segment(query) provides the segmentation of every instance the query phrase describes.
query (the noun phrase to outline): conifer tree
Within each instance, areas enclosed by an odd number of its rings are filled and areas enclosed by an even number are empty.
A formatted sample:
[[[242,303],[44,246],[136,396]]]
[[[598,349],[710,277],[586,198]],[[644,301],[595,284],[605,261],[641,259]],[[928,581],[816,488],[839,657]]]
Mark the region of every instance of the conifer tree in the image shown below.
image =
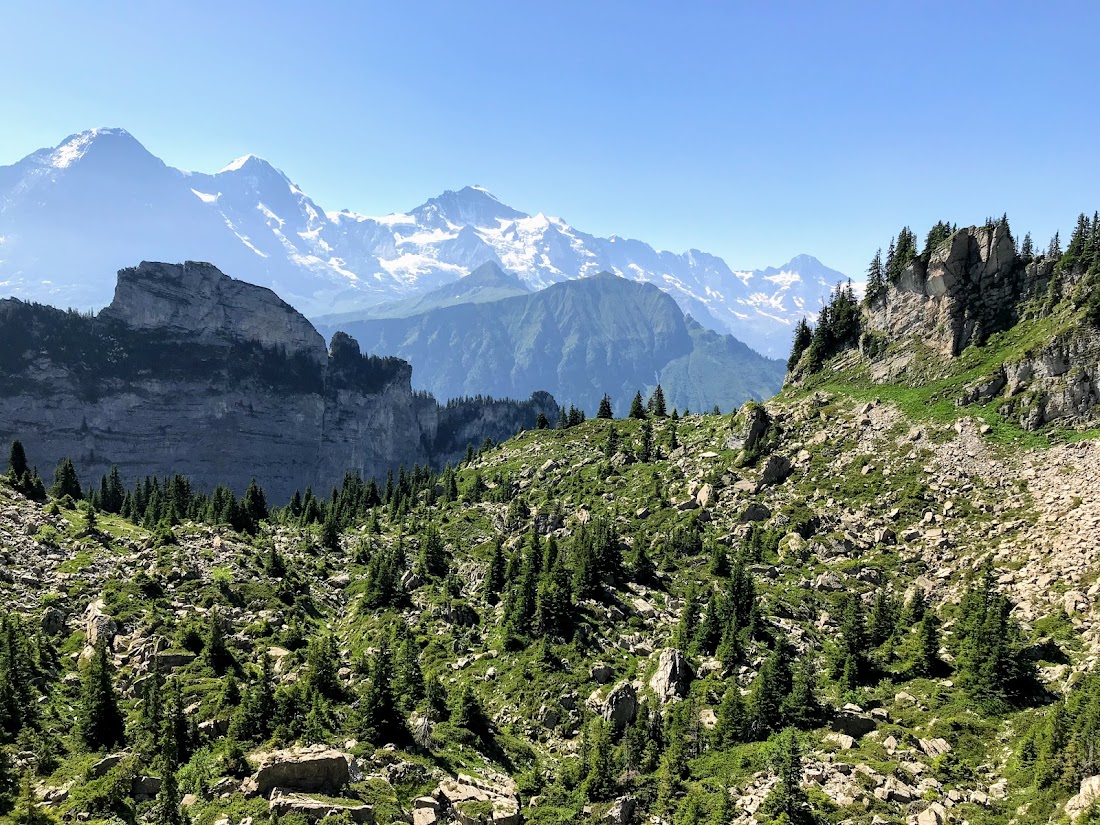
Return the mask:
[[[505,583],[505,561],[503,551],[503,539],[498,535],[493,544],[485,578],[482,587],[482,594],[489,604],[496,604],[499,599]]]
[[[124,742],[124,720],[119,708],[113,682],[113,668],[109,657],[108,646],[104,641],[96,646],[92,659],[85,672],[83,682],[82,698],[79,708],[78,726],[82,742],[91,751],[109,749]]]
[[[597,419],[612,419],[613,415],[610,396],[608,394],[604,394],[600,402],[597,414]]]
[[[6,749],[0,747],[0,817],[11,811],[15,804],[18,787],[18,776],[11,759]]]
[[[880,248],[876,252],[868,268],[867,275],[867,281],[864,302],[868,306],[884,293],[886,288],[886,279]]]
[[[667,417],[667,408],[664,394],[660,383],[658,383],[653,393],[650,397],[647,403],[647,410],[649,414],[656,418],[663,418]]]
[[[712,732],[712,742],[716,748],[723,750],[746,741],[749,721],[745,703],[735,679],[731,678],[724,693],[716,714],[717,720]]]
[[[791,352],[787,362],[787,371],[792,372],[806,350],[810,345],[813,335],[810,327],[804,316],[798,320],[795,328]]]
[[[928,676],[933,674],[938,666],[940,641],[939,628],[939,621],[935,614],[930,610],[925,612],[919,624],[917,655],[913,670],[918,675]]]
[[[791,727],[781,733],[772,744],[771,764],[778,781],[764,801],[760,811],[768,821],[788,823],[792,825],[809,825],[814,821],[807,797],[801,786],[802,765],[801,750],[797,734]]]
[[[155,800],[151,822],[155,825],[187,825],[188,819],[181,806],[182,798],[174,770],[167,770],[165,774]]]
[[[545,430],[550,428],[550,423],[545,414],[541,410],[536,417],[536,430]]]
[[[392,654],[389,649],[383,645],[372,658],[369,670],[369,680],[361,696],[359,710],[359,724],[361,735],[372,743],[381,744],[396,741],[402,737],[403,729],[392,688],[393,678]]]
[[[642,422],[640,430],[641,442],[638,457],[642,463],[647,463],[651,461],[653,457],[653,433],[652,426],[648,419]]]
[[[10,479],[14,482],[19,482],[25,475],[29,473],[29,468],[23,445],[20,440],[13,440],[10,447],[8,466],[8,474]]]
[[[750,696],[750,730],[754,736],[760,738],[778,730],[781,726],[782,716],[782,702],[790,690],[791,684],[790,666],[782,641],[777,641],[772,651],[762,665],[754,682]]]
[[[40,806],[38,797],[33,788],[31,782],[30,772],[24,772],[21,784],[21,790],[11,815],[11,825],[56,825],[57,820],[47,809]]]
[[[587,771],[584,782],[584,791],[590,801],[598,802],[611,798],[614,786],[614,766],[612,746],[607,724],[598,716],[590,721],[588,732],[588,750]]]
[[[55,470],[54,482],[49,491],[51,498],[59,499],[69,496],[76,502],[83,497],[78,477],[72,459],[66,458],[60,462]]]
[[[633,419],[644,419],[646,415],[642,397],[640,391],[638,391],[632,401],[629,413],[629,417]]]

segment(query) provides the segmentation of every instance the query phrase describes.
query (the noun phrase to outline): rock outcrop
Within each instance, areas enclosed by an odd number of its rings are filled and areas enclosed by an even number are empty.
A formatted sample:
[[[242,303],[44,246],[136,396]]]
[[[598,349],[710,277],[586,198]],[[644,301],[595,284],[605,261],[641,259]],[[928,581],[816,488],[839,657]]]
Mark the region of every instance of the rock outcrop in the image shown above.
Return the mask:
[[[60,458],[72,457],[82,478],[93,481],[116,464],[128,484],[145,476],[181,473],[203,490],[224,482],[241,493],[254,477],[276,503],[287,500],[297,488],[331,489],[350,471],[377,478],[400,466],[438,465],[461,458],[468,444],[480,445],[487,437],[499,442],[534,424],[540,411],[553,421],[558,407],[549,394],[537,393],[525,402],[479,398],[440,405],[429,395],[412,391],[410,365],[400,359],[363,356],[353,338],[337,333],[329,348],[308,321],[269,290],[231,279],[209,264],[187,263],[180,265],[146,263],[121,272],[114,302],[94,318],[12,300],[0,301],[0,442],[18,438],[45,474]]]
[[[350,777],[349,764],[352,758],[349,754],[321,747],[314,747],[272,751],[254,755],[253,760],[257,767],[255,774],[245,781],[246,789],[250,794],[269,797],[276,788],[286,791],[301,792],[336,793],[348,784]]]
[[[656,671],[650,680],[650,685],[659,700],[664,703],[686,696],[693,677],[691,666],[680,650],[669,648],[661,652]]]
[[[1015,245],[1007,227],[998,225],[973,227],[958,231],[928,255],[927,263],[922,257],[914,260],[893,285],[868,308],[869,327],[894,339],[914,334],[945,355],[958,355],[965,347],[1015,323],[1015,306],[1026,291],[1043,288],[1050,276],[1050,266],[1027,268],[1016,256]]]

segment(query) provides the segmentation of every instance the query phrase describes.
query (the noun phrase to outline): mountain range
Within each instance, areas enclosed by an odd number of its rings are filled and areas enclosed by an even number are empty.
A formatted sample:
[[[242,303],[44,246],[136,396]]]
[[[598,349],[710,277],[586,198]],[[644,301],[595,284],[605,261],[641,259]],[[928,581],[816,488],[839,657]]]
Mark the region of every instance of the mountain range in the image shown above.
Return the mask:
[[[342,330],[354,336],[367,351],[397,355],[413,365],[414,386],[443,399],[484,394],[500,397],[527,397],[540,389],[594,414],[604,393],[610,395],[614,409],[625,413],[638,389],[648,395],[660,382],[670,409],[733,410],[748,400],[768,398],[781,388],[785,369],[783,361],[763,357],[733,337],[706,329],[682,311],[674,299],[654,285],[630,281],[608,272],[554,284],[534,293],[527,290],[520,280],[488,262],[461,280],[417,297],[380,305],[362,317],[346,316],[318,322],[318,329],[328,337]]]
[[[53,148],[40,149],[12,165],[0,167],[0,295],[97,310],[109,302],[114,284],[110,274],[136,260],[208,260],[233,276],[272,289],[309,317],[356,311],[412,298],[459,281],[482,263],[494,262],[530,291],[604,271],[659,286],[702,326],[735,336],[766,355],[785,355],[795,319],[817,311],[842,274],[803,254],[781,266],[758,270],[735,270],[719,257],[693,249],[680,254],[658,250],[641,240],[590,235],[553,216],[532,215],[503,204],[483,187],[471,186],[441,194],[408,211],[375,218],[348,211],[326,211],[274,166],[253,154],[241,157],[214,174],[182,171],[164,164],[123,128],[100,128],[72,135]]]

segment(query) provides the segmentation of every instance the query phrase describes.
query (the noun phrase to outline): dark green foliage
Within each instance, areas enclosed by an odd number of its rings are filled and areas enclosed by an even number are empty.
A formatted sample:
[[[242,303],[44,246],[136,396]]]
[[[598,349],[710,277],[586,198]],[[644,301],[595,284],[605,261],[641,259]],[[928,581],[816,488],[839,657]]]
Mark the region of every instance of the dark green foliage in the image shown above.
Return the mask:
[[[886,293],[887,281],[880,248],[876,252],[868,268],[864,304],[869,306]]]
[[[49,495],[56,500],[69,496],[75,501],[82,499],[83,495],[75,467],[71,459],[65,458],[60,462],[55,470],[53,483],[49,490]]]
[[[957,654],[958,681],[981,707],[994,710],[1022,702],[1035,681],[1034,665],[1023,653],[1022,635],[1018,624],[1011,617],[1012,603],[998,590],[992,565],[988,562],[965,594],[960,604],[960,616],[954,635]]]
[[[8,470],[9,478],[13,481],[17,481],[30,472],[23,444],[18,440],[14,440],[11,444],[9,453]]]
[[[758,739],[777,731],[783,726],[782,705],[785,698],[791,690],[792,682],[789,659],[782,642],[777,642],[761,667],[751,689],[749,705],[749,730],[752,737]]]
[[[597,419],[612,419],[613,417],[612,406],[610,396],[606,394],[604,394],[600,402],[597,414]]]
[[[635,395],[631,403],[629,414],[629,418],[636,419],[642,419],[646,418],[646,413],[641,393],[639,390]]]
[[[776,737],[771,746],[771,768],[779,780],[761,806],[760,812],[764,822],[784,823],[784,825],[808,825],[815,820],[807,797],[801,786],[802,764],[801,749],[797,733],[789,727]]]
[[[51,814],[47,808],[40,807],[38,797],[32,786],[29,773],[24,773],[21,785],[21,791],[12,811],[10,820],[13,825],[56,825],[57,819]]]
[[[711,733],[712,744],[719,749],[727,749],[748,740],[749,734],[749,721],[748,712],[739,687],[735,679],[729,679],[716,713],[716,724]]]
[[[864,615],[862,601],[859,596],[853,594],[848,597],[845,604],[836,647],[831,663],[831,676],[840,683],[842,689],[847,690],[864,684],[871,674],[869,655],[869,641]]]
[[[340,700],[343,696],[343,688],[337,674],[340,667],[340,659],[335,638],[331,633],[317,634],[311,639],[307,650],[305,683],[308,691],[315,692],[327,700]]]
[[[667,417],[667,407],[664,393],[661,385],[659,382],[654,391],[648,400],[646,409],[650,415],[656,418],[663,418]]]
[[[846,285],[836,285],[828,303],[819,313],[817,325],[814,327],[809,345],[806,349],[809,371],[819,370],[826,360],[849,348],[857,346],[862,328],[859,304],[855,296],[850,280]]]
[[[1027,734],[1020,747],[1020,761],[1023,766],[1031,769],[1034,783],[1039,789],[1054,788],[1065,794],[1076,793],[1082,779],[1100,773],[1100,677],[1090,673],[1063,701],[1055,702]]]
[[[449,562],[442,539],[438,530],[434,525],[429,525],[420,541],[420,547],[416,570],[422,575],[439,578],[445,576],[449,567]]]
[[[78,711],[78,726],[82,742],[88,749],[94,751],[110,749],[124,742],[124,720],[119,708],[113,680],[113,670],[107,645],[101,642],[95,649],[91,661],[84,672],[82,696]]]
[[[164,776],[154,804],[152,816],[149,821],[155,825],[186,825],[189,821],[181,806],[181,795],[174,771],[167,771]]]
[[[588,799],[595,802],[607,800],[613,795],[615,768],[609,730],[607,724],[598,718],[592,718],[587,731],[587,746],[588,754],[584,784],[584,790]]]
[[[378,745],[399,741],[404,738],[405,730],[401,717],[398,711],[393,690],[393,669],[392,654],[388,647],[381,647],[371,658],[367,683],[360,696],[358,715],[358,724],[361,736],[365,739]]]
[[[955,232],[955,227],[947,221],[938,221],[929,231],[926,238],[923,254],[927,255],[934,251]]]
[[[795,328],[791,351],[786,366],[788,372],[793,371],[812,341],[813,333],[805,317],[801,317],[797,322]]]
[[[897,283],[905,269],[919,256],[916,234],[908,227],[903,227],[897,237],[896,242],[892,239],[885,263],[885,272],[887,280],[891,283]]]

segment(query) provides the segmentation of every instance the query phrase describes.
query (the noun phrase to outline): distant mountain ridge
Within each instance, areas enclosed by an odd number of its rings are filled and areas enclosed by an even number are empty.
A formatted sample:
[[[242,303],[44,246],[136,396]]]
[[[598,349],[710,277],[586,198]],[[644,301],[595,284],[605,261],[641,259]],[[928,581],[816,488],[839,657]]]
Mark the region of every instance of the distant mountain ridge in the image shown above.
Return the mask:
[[[444,399],[479,394],[524,398],[537,390],[546,390],[564,404],[575,404],[593,415],[605,391],[619,414],[625,414],[636,391],[648,393],[660,382],[670,408],[708,410],[716,405],[728,412],[748,400],[768,398],[782,386],[784,367],[781,361],[765,358],[731,336],[714,333],[684,314],[673,298],[651,284],[637,283],[607,272],[554,285],[537,292],[478,302],[476,293],[466,293],[458,301],[447,301],[454,284],[423,295],[424,309],[418,312],[399,312],[390,317],[340,317],[338,322],[318,323],[323,334],[344,330],[360,341],[366,351],[396,355],[413,365],[414,386]],[[494,288],[508,277],[495,264],[485,264],[468,277]]]
[[[785,355],[795,319],[816,312],[842,275],[809,256],[799,256],[781,267],[758,271],[734,270],[718,257],[693,249],[679,255],[616,236],[601,238],[579,231],[560,218],[529,214],[505,205],[480,186],[447,191],[408,212],[373,218],[348,211],[325,211],[271,163],[248,154],[212,174],[186,172],[167,166],[123,129],[85,131],[0,169],[0,294],[87,309],[108,304],[114,283],[107,275],[135,260],[209,260],[236,277],[272,289],[309,317],[343,313],[412,297],[459,280],[483,263],[494,262],[532,289],[605,271],[659,286],[705,326],[734,335],[762,353]]]

